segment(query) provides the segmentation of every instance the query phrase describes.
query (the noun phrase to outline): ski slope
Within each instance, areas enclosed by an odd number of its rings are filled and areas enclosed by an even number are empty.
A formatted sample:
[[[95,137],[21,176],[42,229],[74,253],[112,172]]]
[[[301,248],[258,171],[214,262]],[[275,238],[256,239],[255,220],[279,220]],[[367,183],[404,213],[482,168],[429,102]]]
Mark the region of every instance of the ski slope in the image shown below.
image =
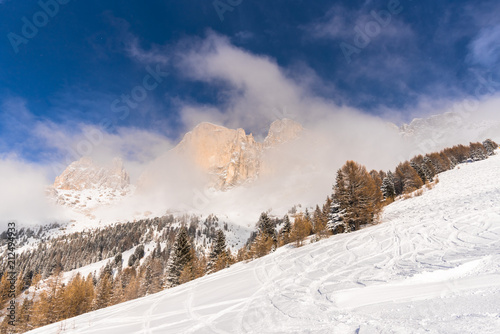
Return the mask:
[[[29,332],[33,334],[72,333],[79,334],[178,333],[326,333],[500,333],[500,155],[484,161],[466,165],[440,175],[440,182],[434,189],[426,191],[422,196],[394,203],[385,209],[381,224],[349,234],[339,235],[301,248],[285,247],[270,255],[249,263],[239,263],[228,269],[170,290],[80,316]]]

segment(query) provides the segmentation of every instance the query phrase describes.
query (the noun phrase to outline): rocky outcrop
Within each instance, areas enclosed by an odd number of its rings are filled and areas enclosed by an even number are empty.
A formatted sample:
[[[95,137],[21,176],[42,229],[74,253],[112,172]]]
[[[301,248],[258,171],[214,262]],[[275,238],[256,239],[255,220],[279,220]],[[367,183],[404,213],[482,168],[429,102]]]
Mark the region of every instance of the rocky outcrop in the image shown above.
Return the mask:
[[[190,132],[185,135],[183,139],[173,151],[185,155],[194,161],[197,166],[211,174],[211,186],[217,189],[224,190],[256,179],[260,172],[264,150],[274,147],[297,138],[303,129],[300,124],[291,120],[285,119],[276,121],[271,124],[269,132],[263,143],[256,142],[252,134],[248,134],[242,129],[230,129],[209,123],[201,123]]]
[[[292,120],[288,119],[283,119],[275,121],[271,125],[268,134],[264,141],[264,147],[267,148],[274,147],[283,143],[285,143],[295,139],[301,135],[303,128],[301,124]]]
[[[70,207],[78,211],[89,215],[92,209],[100,207],[111,203],[118,199],[128,195],[132,192],[132,189],[128,172],[124,168],[123,163],[121,159],[115,158],[110,166],[103,166],[96,164],[90,157],[84,157],[69,165],[63,173],[55,179],[53,186],[49,188],[47,192],[49,196],[58,204]]]
[[[70,164],[62,174],[56,178],[53,186],[55,189],[66,190],[76,190],[80,191],[86,189],[98,189],[105,188],[115,190],[122,190],[129,186],[130,182],[129,175],[123,166],[123,161],[119,158],[115,158],[110,166],[105,167],[95,164],[91,158],[87,157],[84,157]]]

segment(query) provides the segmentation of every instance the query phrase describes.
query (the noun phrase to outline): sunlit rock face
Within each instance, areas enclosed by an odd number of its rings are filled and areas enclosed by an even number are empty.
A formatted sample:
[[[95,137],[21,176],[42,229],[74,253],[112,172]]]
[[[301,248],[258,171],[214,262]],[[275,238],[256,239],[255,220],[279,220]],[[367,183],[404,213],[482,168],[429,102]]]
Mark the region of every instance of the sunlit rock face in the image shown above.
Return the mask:
[[[262,155],[265,150],[297,138],[302,130],[300,123],[285,119],[276,121],[271,124],[269,132],[263,143],[256,142],[252,134],[246,134],[243,129],[231,129],[208,123],[201,123],[190,132],[186,134],[174,151],[189,157],[194,161],[196,165],[210,174],[212,186],[217,189],[224,190],[256,179],[260,172],[262,161]]]

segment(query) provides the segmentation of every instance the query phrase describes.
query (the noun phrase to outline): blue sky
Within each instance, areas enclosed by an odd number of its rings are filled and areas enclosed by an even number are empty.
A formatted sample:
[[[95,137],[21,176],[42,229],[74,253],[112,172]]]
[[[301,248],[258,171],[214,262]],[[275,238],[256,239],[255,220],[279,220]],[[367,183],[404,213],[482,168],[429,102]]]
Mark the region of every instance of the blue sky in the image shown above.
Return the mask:
[[[274,118],[293,116],[304,123],[322,113],[307,110],[310,101],[322,100],[333,109],[347,107],[400,123],[417,116],[432,114],[435,108],[468,98],[479,99],[495,93],[500,87],[500,26],[498,19],[500,8],[498,1],[325,1],[279,0],[267,1],[233,0],[93,1],[60,0],[24,1],[0,0],[0,154],[34,162],[62,161],[85,140],[94,133],[96,142],[106,141],[110,145],[129,145],[136,140],[142,143],[124,153],[141,160],[168,146],[162,139],[175,143],[185,131],[200,121],[213,121],[229,126],[240,126],[259,135]],[[153,151],[144,153],[144,146]]]

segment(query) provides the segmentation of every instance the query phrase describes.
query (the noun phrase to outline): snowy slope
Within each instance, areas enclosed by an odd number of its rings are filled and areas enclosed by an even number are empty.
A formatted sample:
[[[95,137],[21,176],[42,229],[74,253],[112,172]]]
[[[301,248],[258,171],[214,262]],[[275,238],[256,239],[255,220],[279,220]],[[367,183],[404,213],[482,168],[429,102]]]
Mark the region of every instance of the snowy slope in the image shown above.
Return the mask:
[[[439,184],[419,197],[396,202],[385,209],[382,224],[349,234],[336,236],[298,249],[286,247],[269,256],[247,264],[240,263],[228,269],[167,291],[77,317],[30,332],[34,334],[63,333],[95,334],[156,333],[430,333],[500,333],[500,156],[494,156],[488,160],[467,165],[441,175]]]

